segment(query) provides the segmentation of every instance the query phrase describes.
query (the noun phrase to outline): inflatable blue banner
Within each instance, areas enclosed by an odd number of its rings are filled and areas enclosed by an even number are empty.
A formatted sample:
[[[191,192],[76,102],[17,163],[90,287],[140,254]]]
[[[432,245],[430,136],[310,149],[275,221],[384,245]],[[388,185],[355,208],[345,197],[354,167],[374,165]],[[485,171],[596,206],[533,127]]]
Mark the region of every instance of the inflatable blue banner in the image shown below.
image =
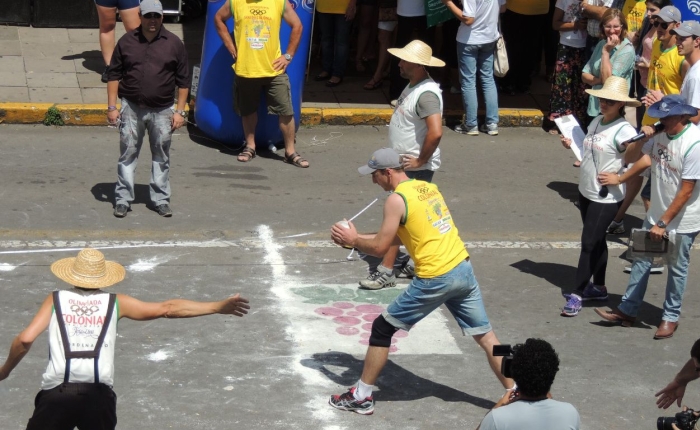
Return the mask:
[[[683,21],[692,20],[700,21],[700,0],[674,0],[673,5],[677,7],[680,11],[682,16]]]
[[[210,0],[207,9],[207,15],[201,61],[199,84],[195,105],[195,117],[198,127],[205,135],[222,143],[238,146],[244,144],[244,135],[241,119],[233,110],[233,94],[234,72],[232,68],[232,57],[218,35],[214,20],[217,11],[225,4],[225,0]],[[303,30],[299,46],[292,61],[286,71],[290,80],[296,128],[299,127],[303,88],[309,51],[315,0],[289,0],[302,22]],[[279,128],[278,116],[268,115],[263,94],[262,101],[258,111],[258,121],[255,133],[256,147],[263,149],[284,141]],[[292,29],[283,21],[280,36],[282,53],[287,46]],[[230,33],[234,23],[229,19],[228,26]]]

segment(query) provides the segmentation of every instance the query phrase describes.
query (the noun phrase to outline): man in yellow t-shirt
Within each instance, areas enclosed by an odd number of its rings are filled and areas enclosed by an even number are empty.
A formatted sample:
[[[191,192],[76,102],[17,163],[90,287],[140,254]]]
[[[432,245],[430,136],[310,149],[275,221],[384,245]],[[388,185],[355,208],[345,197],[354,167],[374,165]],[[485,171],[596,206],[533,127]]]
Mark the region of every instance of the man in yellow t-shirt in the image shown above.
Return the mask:
[[[680,26],[681,18],[680,10],[673,6],[667,6],[651,17],[651,23],[657,28],[656,39],[653,45],[648,75],[648,91],[655,93],[644,99],[647,106],[654,104],[652,100],[661,99],[664,95],[673,94],[679,94],[684,77],[690,66],[683,56],[678,53],[676,37],[672,31]],[[645,114],[641,125],[653,125],[657,120]]]
[[[490,325],[468,254],[460,237],[444,199],[435,184],[409,178],[403,169],[401,156],[393,148],[383,148],[374,152],[368,163],[357,170],[364,175],[371,174],[373,182],[386,191],[394,191],[386,200],[383,219],[379,232],[375,234],[358,234],[352,223],[333,225],[330,238],[337,244],[356,249],[364,253],[380,257],[384,255],[391,245],[404,244],[415,263],[416,275],[406,289],[374,320],[361,379],[346,393],[331,396],[329,404],[338,409],[369,415],[374,411],[372,388],[387,361],[393,335],[399,329],[407,331],[429,314],[443,304],[449,309],[465,335],[470,335],[485,350],[490,367],[505,388],[513,387],[513,381],[500,373],[501,357],[493,356],[493,346],[500,344]]]
[[[285,72],[297,49],[303,29],[301,21],[288,0],[227,0],[217,13],[214,20],[219,35],[224,45],[233,57],[233,68],[236,74],[234,85],[234,108],[241,117],[245,136],[246,146],[237,157],[239,162],[249,162],[256,156],[255,131],[261,90],[265,89],[268,106],[268,113],[279,116],[279,126],[283,136],[285,148],[285,162],[305,169],[310,164],[295,151],[295,124],[289,79]],[[291,34],[285,54],[281,54],[279,33],[283,19],[291,28]],[[227,21],[233,17],[233,33],[235,42],[228,30]]]
[[[638,34],[642,27],[642,23],[646,12],[646,0],[625,0],[624,4],[622,8],[622,13],[627,22],[628,30],[627,37],[636,46],[638,38],[644,35]]]

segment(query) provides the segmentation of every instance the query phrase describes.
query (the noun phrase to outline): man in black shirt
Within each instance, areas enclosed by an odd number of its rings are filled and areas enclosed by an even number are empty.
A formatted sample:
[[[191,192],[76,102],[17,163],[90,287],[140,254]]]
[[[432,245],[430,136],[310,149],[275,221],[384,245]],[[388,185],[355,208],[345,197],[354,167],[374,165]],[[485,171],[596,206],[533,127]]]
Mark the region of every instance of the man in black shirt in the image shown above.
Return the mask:
[[[190,80],[186,50],[181,40],[162,26],[163,10],[159,0],[144,0],[141,4],[140,16],[141,22],[140,27],[125,34],[116,45],[108,71],[108,100],[107,119],[110,124],[120,126],[120,156],[118,164],[118,178],[116,186],[114,215],[120,218],[125,217],[134,198],[134,174],[143,140],[147,129],[152,153],[152,168],[150,184],[150,198],[156,211],[163,217],[173,216],[170,207],[169,154],[172,132],[185,124],[185,105],[188,95]],[[177,107],[173,109],[175,88],[178,88]],[[117,95],[121,100],[121,111],[116,108]]]

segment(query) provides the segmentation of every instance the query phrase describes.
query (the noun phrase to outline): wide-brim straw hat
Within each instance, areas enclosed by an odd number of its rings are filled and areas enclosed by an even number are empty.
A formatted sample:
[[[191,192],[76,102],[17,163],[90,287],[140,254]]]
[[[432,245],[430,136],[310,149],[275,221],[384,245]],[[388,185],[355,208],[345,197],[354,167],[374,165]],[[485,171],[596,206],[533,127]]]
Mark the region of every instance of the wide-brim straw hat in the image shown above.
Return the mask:
[[[636,107],[641,106],[641,102],[628,96],[629,92],[629,86],[626,79],[615,76],[610,76],[605,81],[602,88],[597,90],[589,89],[584,90],[589,94],[599,98],[617,101],[621,102],[625,102],[627,106]]]
[[[110,261],[106,261],[103,254],[97,250],[89,248],[85,248],[78,253],[77,257],[64,258],[55,262],[51,265],[51,269],[52,273],[62,280],[74,286],[89,289],[98,289],[111,286],[123,280],[125,276],[125,270],[123,266],[118,263]]]
[[[445,67],[445,62],[432,56],[432,48],[420,40],[414,40],[409,43],[403,48],[392,48],[388,49],[389,53],[405,61],[426,66],[435,67]]]

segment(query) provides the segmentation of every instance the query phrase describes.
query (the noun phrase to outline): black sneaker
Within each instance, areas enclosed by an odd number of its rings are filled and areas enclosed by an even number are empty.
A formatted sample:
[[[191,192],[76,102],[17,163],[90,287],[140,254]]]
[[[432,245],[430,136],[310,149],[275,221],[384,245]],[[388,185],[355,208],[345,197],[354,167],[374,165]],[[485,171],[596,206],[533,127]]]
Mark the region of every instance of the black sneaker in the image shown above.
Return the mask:
[[[115,217],[122,218],[126,217],[127,213],[129,209],[129,206],[124,204],[117,204],[114,209],[114,213],[113,213]]]
[[[359,401],[354,398],[354,393],[357,387],[352,387],[345,393],[338,395],[332,395],[329,400],[329,404],[337,409],[354,412],[364,415],[369,415],[373,414],[374,408],[374,401],[372,396],[368,397],[361,401]]]
[[[168,204],[161,204],[156,207],[156,209],[159,215],[165,217],[170,217],[174,214],[173,213]]]
[[[106,83],[108,83],[108,76],[107,72],[109,68],[109,66],[107,66],[103,72],[101,76],[101,82]]]

